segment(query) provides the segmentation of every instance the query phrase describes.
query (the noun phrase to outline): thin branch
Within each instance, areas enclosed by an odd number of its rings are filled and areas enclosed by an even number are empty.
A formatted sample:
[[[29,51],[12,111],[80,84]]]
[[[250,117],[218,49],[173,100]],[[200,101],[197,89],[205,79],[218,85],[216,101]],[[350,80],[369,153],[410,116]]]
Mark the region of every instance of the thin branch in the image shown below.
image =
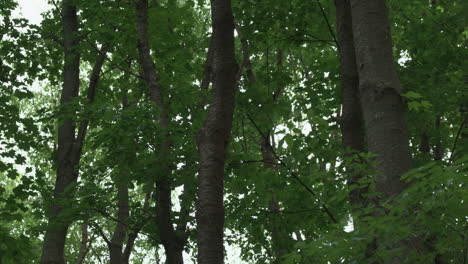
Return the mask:
[[[190,219],[191,200],[189,198],[194,197],[194,193],[190,193],[188,192],[188,188],[184,188],[183,194],[181,194],[182,198],[181,203],[180,201],[181,207],[179,214],[179,217],[176,228],[177,232],[179,232],[183,235],[180,238],[184,245],[187,240],[191,230],[187,230],[187,225]],[[187,185],[188,184],[184,184],[184,187]]]
[[[449,159],[449,163],[451,163],[453,161],[454,155],[458,141],[458,140],[466,122],[467,117],[465,114],[465,117],[463,119],[462,123],[461,123],[456,135],[453,146],[452,147],[451,154]]]
[[[141,232],[141,230],[137,228],[131,226],[126,223],[121,221],[110,215],[106,212],[102,211],[103,210],[94,209],[94,211],[98,212],[103,216],[109,220],[125,225],[129,230],[134,232],[138,232],[150,238],[159,243],[160,239],[153,236],[149,234]],[[143,219],[143,222],[145,222],[145,223],[151,219],[152,217],[153,219],[153,215],[150,215]]]
[[[276,214],[274,213],[285,214],[295,214],[304,213],[315,212],[319,209],[307,209],[291,211],[287,210],[279,210],[278,212],[274,212],[270,210],[265,210],[263,209],[259,211],[261,211],[267,213]]]
[[[236,77],[236,82],[239,82],[240,79],[242,74],[242,68],[245,68],[247,71],[247,73],[250,83],[255,83],[256,81],[255,76],[252,70],[251,60],[250,59],[249,44],[247,40],[243,35],[240,29],[240,28],[239,24],[235,23],[235,29],[238,35],[241,42],[241,46],[243,57],[243,61],[238,73]]]
[[[86,256],[86,254],[88,250],[87,246],[88,242],[88,225],[86,222],[81,225],[82,235],[82,237],[80,245],[79,254],[76,262],[77,264],[81,264]]]
[[[94,255],[98,258],[99,262],[99,263],[103,263],[102,258],[101,260],[100,254],[99,254],[95,251],[93,247],[91,247],[91,251],[93,251]]]
[[[125,248],[123,252],[123,257],[127,262],[127,263],[134,245],[134,243],[139,234],[141,230],[147,223],[150,219],[151,218],[148,218],[143,221],[137,224],[134,229],[129,232],[127,242]],[[147,211],[148,208],[150,203],[150,200],[152,192],[150,191],[146,193],[144,201],[143,210],[143,211]]]
[[[338,43],[337,38],[336,38],[330,23],[326,14],[320,1],[321,0],[316,0],[317,3],[323,16],[329,30],[338,49],[340,48]]]
[[[266,163],[274,165],[281,165],[281,164],[274,162],[270,162],[266,160],[243,160],[235,162],[234,161],[228,164],[230,165],[227,166],[239,165],[243,164],[260,163]]]
[[[107,61],[113,66],[118,69],[122,71],[139,79],[144,79],[142,76],[133,72],[129,69],[127,69],[119,65],[112,60],[108,57],[106,57],[106,61]],[[98,52],[98,54],[102,55],[102,54],[101,50],[92,43],[86,38],[84,38],[85,42],[87,43],[94,49]],[[83,37],[82,35],[79,37]]]
[[[111,242],[110,241],[107,237],[104,232],[99,226],[98,224],[93,224],[92,226],[96,229],[101,236],[103,238],[109,248],[111,246]]]
[[[311,188],[306,185],[290,167],[277,155],[275,151],[271,148],[271,152],[280,163],[282,165],[286,167],[296,181],[301,185],[310,193],[318,199],[324,212],[327,214],[334,223],[338,223],[338,222],[334,216],[327,207],[324,202],[322,202],[320,198]],[[264,137],[265,141],[268,142],[267,139],[255,122],[247,112],[246,113],[247,117],[262,137]]]
[[[88,92],[87,97],[88,101],[87,104],[91,105],[94,101],[96,90],[100,77],[101,70],[104,63],[104,61],[107,56],[107,52],[110,46],[108,45],[104,45],[99,52],[99,54],[93,67],[89,82]],[[74,152],[73,152],[75,160],[79,159],[83,147],[85,136],[86,138],[87,129],[89,124],[89,120],[90,119],[86,118],[81,121],[79,125],[77,137],[74,143]]]
[[[203,109],[206,105],[208,97],[203,92],[207,91],[212,80],[212,75],[213,69],[212,65],[213,57],[213,41],[211,36],[205,62],[204,72],[204,76],[202,80],[200,85],[201,93],[201,100],[199,104],[197,105],[197,109]]]

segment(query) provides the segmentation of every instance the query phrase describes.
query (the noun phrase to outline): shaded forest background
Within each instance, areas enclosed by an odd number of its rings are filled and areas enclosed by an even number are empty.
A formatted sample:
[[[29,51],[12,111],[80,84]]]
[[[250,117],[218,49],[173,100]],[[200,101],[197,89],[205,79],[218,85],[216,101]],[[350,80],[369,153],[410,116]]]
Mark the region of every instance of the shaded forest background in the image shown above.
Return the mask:
[[[240,250],[239,259],[231,263],[436,263],[468,263],[467,148],[467,23],[468,5],[463,0],[338,0],[334,1],[264,0],[134,0],[98,1],[72,0],[50,1],[51,9],[45,12],[39,25],[29,23],[26,18],[14,14],[16,0],[0,1],[0,264],[25,263],[61,264],[68,263],[223,263],[230,250]]]

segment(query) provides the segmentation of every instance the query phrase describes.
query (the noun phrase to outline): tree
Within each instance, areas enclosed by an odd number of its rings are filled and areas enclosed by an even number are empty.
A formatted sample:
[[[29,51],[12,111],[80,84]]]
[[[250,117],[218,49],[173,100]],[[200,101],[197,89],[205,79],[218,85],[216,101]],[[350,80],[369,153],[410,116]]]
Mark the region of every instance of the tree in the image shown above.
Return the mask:
[[[71,221],[64,218],[64,206],[67,202],[67,197],[71,197],[71,190],[72,186],[76,181],[78,176],[77,168],[81,149],[80,142],[75,146],[76,137],[75,125],[71,116],[63,121],[59,128],[58,135],[57,168],[57,173],[56,182],[54,190],[54,203],[49,218],[48,229],[45,236],[41,263],[45,263],[58,264],[65,263],[64,256],[64,250],[67,231]],[[80,80],[79,76],[80,72],[79,66],[80,62],[78,35],[78,23],[76,6],[70,1],[64,0],[62,6],[62,16],[64,47],[63,89],[61,99],[61,105],[65,108],[78,96]],[[71,111],[68,115],[74,115]]]
[[[359,92],[366,130],[368,149],[370,153],[375,154],[376,170],[376,190],[379,194],[380,203],[384,200],[393,198],[402,192],[408,184],[401,180],[402,175],[412,169],[412,161],[409,146],[408,134],[404,118],[404,107],[401,95],[402,89],[395,67],[392,51],[392,44],[388,16],[388,12],[385,1],[351,1],[351,9],[354,41],[356,54],[356,64],[359,74]],[[412,239],[414,241],[407,241],[405,257],[415,249],[422,252],[423,248],[422,240]],[[396,258],[390,263],[400,262]]]
[[[68,0],[52,2],[40,25],[31,24],[16,9],[16,0],[0,0],[0,263],[41,263],[41,253],[50,263],[193,263],[228,263],[234,258],[247,263],[329,264],[335,263],[462,263],[466,258],[466,190],[467,158],[465,154],[466,126],[466,75],[463,71],[466,45],[466,4],[462,1],[360,1],[348,0],[324,1],[276,0],[248,1],[212,0],[210,5],[202,1],[104,1]]]
[[[200,157],[198,177],[197,224],[198,263],[224,263],[224,247],[223,243],[224,209],[223,204],[224,168],[226,151],[232,125],[236,80],[238,68],[235,58],[234,49],[234,19],[232,13],[230,0],[223,0],[219,1],[213,0],[211,4],[212,14],[212,23],[213,75],[213,86],[210,104],[207,117],[198,135],[198,148]]]

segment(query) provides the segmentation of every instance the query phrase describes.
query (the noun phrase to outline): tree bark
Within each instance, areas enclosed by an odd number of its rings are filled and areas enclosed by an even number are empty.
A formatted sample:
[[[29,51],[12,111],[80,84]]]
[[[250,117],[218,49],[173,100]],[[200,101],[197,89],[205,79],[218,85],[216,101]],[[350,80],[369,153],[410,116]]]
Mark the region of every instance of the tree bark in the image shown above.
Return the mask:
[[[360,208],[366,205],[361,194],[367,191],[359,185],[359,180],[364,176],[359,172],[355,171],[353,164],[360,162],[355,155],[365,151],[364,142],[363,120],[359,96],[359,76],[356,64],[356,58],[352,28],[352,18],[351,13],[350,0],[335,0],[336,10],[336,19],[338,40],[341,65],[341,96],[342,104],[341,129],[343,145],[346,157],[352,159],[351,165],[346,168],[348,175],[348,186],[353,187],[358,184],[358,188],[353,188],[349,194],[350,203],[355,208]]]
[[[123,262],[124,264],[128,264],[129,263],[129,259],[134,246],[135,241],[140,231],[145,225],[148,221],[144,220],[144,221],[139,220],[141,221],[129,231],[127,241],[125,248],[123,252]],[[146,193],[143,207],[143,211],[147,211],[149,207],[150,203],[151,192],[147,192],[149,193]]]
[[[49,221],[45,235],[41,259],[41,263],[46,264],[65,264],[64,251],[66,236],[71,220],[64,218],[63,213],[66,202],[70,197],[69,189],[65,194],[65,189],[70,186],[76,181],[78,172],[74,161],[73,154],[75,135],[75,123],[70,116],[61,123],[58,129],[57,173],[51,210],[49,213]],[[64,107],[78,96],[80,80],[79,73],[80,55],[78,51],[79,42],[77,38],[78,30],[78,24],[77,11],[76,7],[71,0],[63,0],[62,9],[62,17],[64,53],[63,80],[63,86],[60,104]]]
[[[224,263],[223,229],[224,223],[223,190],[224,186],[224,167],[226,151],[232,125],[235,97],[236,74],[238,70],[234,52],[234,22],[230,0],[211,0],[212,19],[213,63],[213,85],[211,101],[205,122],[199,132],[197,140],[200,160],[198,180],[198,197],[196,214],[198,231],[197,241],[198,245],[198,264],[217,264]]]
[[[87,254],[88,250],[88,238],[89,240],[88,231],[88,225],[86,222],[81,225],[82,237],[80,245],[79,254],[77,259],[76,264],[81,264],[84,260]]]
[[[169,119],[170,120],[168,111],[163,99],[164,99],[158,79],[158,75],[152,60],[150,53],[150,47],[148,39],[148,0],[137,0],[136,5],[138,45],[140,61],[143,68],[143,74],[149,88],[150,100],[154,102],[159,108],[159,119],[158,121],[163,132],[163,138],[159,149],[158,158],[158,163],[161,167],[156,180],[157,195],[156,204],[156,220],[162,243],[165,249],[167,264],[183,264],[182,252],[187,239],[185,234],[178,234],[174,229],[172,221],[171,212],[172,205],[171,200],[171,184],[172,182],[170,161],[166,160],[169,156],[170,150]]]
[[[392,53],[392,44],[386,4],[384,0],[351,0],[351,6],[354,46],[355,44],[356,59],[359,76],[359,88],[361,104],[364,118],[369,152],[376,154],[375,160],[376,180],[376,190],[381,194],[380,199],[384,200],[392,198],[397,195],[406,188],[407,184],[399,178],[413,167],[409,147],[409,142],[404,119],[404,106],[400,95],[401,87],[397,74]],[[415,249],[422,250],[419,238],[414,240],[401,242],[400,246],[404,248],[403,257]],[[389,263],[400,263],[399,259],[395,258]]]
[[[110,264],[124,264],[123,251],[123,245],[127,231],[127,226],[126,222],[129,215],[129,201],[128,184],[124,182],[121,182],[116,185],[118,185],[117,199],[118,207],[117,217],[118,221],[114,230],[112,238],[111,238],[109,247],[110,253]]]
[[[377,191],[381,192],[384,198],[390,198],[400,193],[407,186],[399,177],[413,167],[409,149],[408,137],[404,119],[404,107],[400,96],[401,86],[395,69],[392,51],[392,46],[388,16],[388,11],[384,0],[351,0],[351,6],[353,22],[353,30],[357,64],[359,73],[359,87],[361,103],[366,127],[368,147],[370,152],[376,154],[376,158],[378,174],[377,179]]]
[[[48,213],[48,225],[46,230],[40,263],[45,264],[65,264],[64,253],[65,241],[69,226],[73,221],[70,216],[64,214],[65,209],[69,204],[73,196],[73,185],[77,181],[79,170],[78,168],[89,122],[87,117],[80,122],[77,134],[75,134],[76,126],[72,117],[68,117],[59,125],[58,132],[58,138],[56,182],[54,188],[54,194],[50,211]],[[69,103],[78,96],[80,81],[79,77],[80,71],[80,61],[78,33],[78,20],[76,7],[71,0],[64,0],[62,6],[62,16],[64,57],[63,76],[63,86],[60,103],[64,110],[65,114],[72,116],[77,113],[69,113]],[[89,82],[87,98],[90,105],[93,101],[95,96],[95,92],[100,78],[100,73],[105,60],[109,45],[104,45],[99,52],[92,70]]]
[[[420,141],[420,145],[419,149],[421,153],[428,154],[430,153],[430,146],[429,137],[427,133],[425,132],[424,131],[421,135]]]

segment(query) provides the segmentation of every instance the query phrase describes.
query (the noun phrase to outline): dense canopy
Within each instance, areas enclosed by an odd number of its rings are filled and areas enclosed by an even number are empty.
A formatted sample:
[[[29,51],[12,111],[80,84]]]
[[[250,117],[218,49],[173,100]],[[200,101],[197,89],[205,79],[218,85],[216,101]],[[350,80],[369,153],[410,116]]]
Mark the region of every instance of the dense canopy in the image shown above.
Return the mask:
[[[467,2],[462,0],[310,0],[51,0],[40,24],[32,23],[19,11],[18,0],[0,0],[0,264],[131,263],[203,264],[240,263],[308,264],[363,263],[401,264],[406,263],[468,263],[468,133]]]

